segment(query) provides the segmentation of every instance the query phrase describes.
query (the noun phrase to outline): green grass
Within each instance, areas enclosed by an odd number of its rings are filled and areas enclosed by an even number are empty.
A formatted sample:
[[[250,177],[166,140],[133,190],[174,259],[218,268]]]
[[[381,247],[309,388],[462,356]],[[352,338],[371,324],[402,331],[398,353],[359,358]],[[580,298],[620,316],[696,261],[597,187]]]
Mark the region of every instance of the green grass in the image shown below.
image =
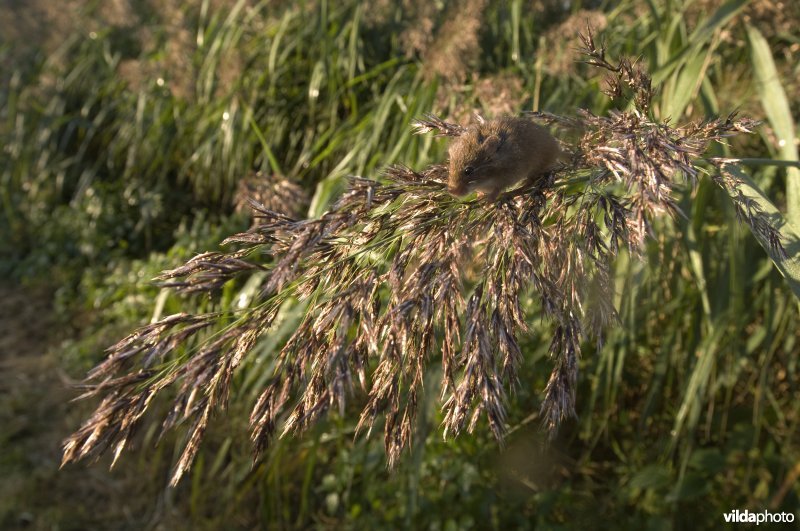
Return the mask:
[[[437,397],[424,396],[417,443],[395,472],[387,472],[380,437],[353,439],[357,408],[297,438],[285,437],[252,469],[245,420],[266,372],[255,367],[237,380],[230,409],[210,432],[191,475],[175,490],[163,492],[176,441],[152,449],[153,432],[144,430],[137,448],[123,455],[123,472],[155,486],[136,491],[138,507],[150,507],[141,520],[121,517],[125,492],[105,499],[107,523],[97,524],[83,502],[59,506],[59,495],[21,489],[0,522],[13,527],[21,507],[46,506],[51,510],[34,513],[34,527],[98,525],[138,527],[160,521],[184,527],[261,527],[564,528],[597,526],[599,515],[618,528],[716,528],[730,509],[798,511],[800,494],[789,473],[800,460],[798,395],[797,212],[796,168],[769,165],[771,159],[797,160],[796,144],[775,140],[797,138],[791,96],[798,88],[783,48],[797,39],[744,23],[751,1],[729,0],[703,18],[694,2],[665,1],[604,3],[608,55],[640,57],[661,84],[654,116],[678,122],[741,110],[765,122],[757,135],[737,140],[715,155],[763,160],[743,170],[762,209],[786,225],[788,259],[769,255],[736,215],[729,197],[704,177],[695,190],[680,191],[684,218],[658,224],[641,263],[623,254],[615,265],[619,325],[599,353],[586,344],[578,398],[579,419],[563,427],[555,443],[545,447],[536,416],[550,365],[545,328],[535,321],[525,344],[521,385],[511,399],[509,445],[502,451],[480,423],[477,433],[442,442]],[[112,30],[71,36],[53,56],[15,57],[9,42],[2,61],[12,61],[0,89],[0,257],[0,268],[7,276],[56,288],[61,321],[77,329],[72,342],[49,353],[75,377],[101,357],[103,348],[152,316],[158,293],[146,280],[246,226],[231,208],[239,180],[254,170],[281,173],[301,183],[313,198],[309,216],[320,215],[345,187],[347,175],[378,176],[382,166],[399,162],[414,168],[445,158],[444,141],[410,134],[409,122],[427,112],[458,116],[479,104],[478,80],[504,73],[521,79],[516,109],[574,114],[579,107],[603,114],[612,106],[600,93],[600,79],[583,64],[567,72],[551,71],[540,38],[569,13],[529,11],[527,2],[491,2],[481,17],[478,54],[457,83],[432,77],[420,54],[407,56],[401,33],[421,21],[397,7],[376,8],[352,0],[297,3],[241,2],[220,11],[207,2],[185,11],[189,39],[180,68],[169,62],[169,26],[153,24],[153,41],[135,46]],[[244,287],[231,283],[217,300],[166,297],[161,313],[230,307]],[[122,62],[137,59],[145,73],[135,86],[118,75]],[[276,336],[286,335],[300,319],[299,309],[285,306]],[[32,438],[0,439],[3,448],[25,448]],[[272,336],[259,347],[265,360],[281,342]],[[39,427],[56,445],[66,432]],[[21,460],[2,464],[10,470],[27,470]],[[446,16],[433,15],[433,36]],[[70,467],[70,479],[87,481]]]

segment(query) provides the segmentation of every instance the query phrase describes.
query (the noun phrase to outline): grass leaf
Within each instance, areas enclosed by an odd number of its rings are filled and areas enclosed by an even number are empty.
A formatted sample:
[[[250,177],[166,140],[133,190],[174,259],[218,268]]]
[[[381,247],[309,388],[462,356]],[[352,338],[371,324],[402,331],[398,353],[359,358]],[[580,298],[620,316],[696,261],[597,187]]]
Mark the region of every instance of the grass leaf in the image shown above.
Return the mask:
[[[770,124],[777,138],[777,147],[781,158],[793,161],[798,161],[798,150],[796,142],[796,128],[792,118],[791,110],[787,95],[780,80],[769,45],[763,35],[755,27],[748,24],[747,29],[751,52],[751,58],[757,82],[757,86],[760,98]],[[787,168],[786,172],[787,178],[786,190],[787,208],[787,220],[796,227],[800,227],[800,169],[794,168]]]
[[[784,277],[797,298],[800,299],[800,230],[786,218],[782,214],[757,186],[747,174],[738,167],[730,167],[729,171],[741,181],[739,189],[747,198],[755,202],[773,225],[780,231],[787,256],[783,256],[770,248],[769,244],[757,236],[759,243],[767,252],[775,265]]]

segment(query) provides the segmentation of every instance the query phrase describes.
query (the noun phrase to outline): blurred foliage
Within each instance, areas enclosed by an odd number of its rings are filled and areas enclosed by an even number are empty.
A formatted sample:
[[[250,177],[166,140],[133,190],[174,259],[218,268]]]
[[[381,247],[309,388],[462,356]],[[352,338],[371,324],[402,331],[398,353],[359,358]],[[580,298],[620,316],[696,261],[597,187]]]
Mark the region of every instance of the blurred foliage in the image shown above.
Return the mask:
[[[400,162],[414,168],[444,158],[444,145],[430,138],[410,136],[408,123],[428,110],[463,121],[475,107],[489,113],[541,109],[568,115],[583,107],[600,114],[609,110],[596,77],[570,55],[571,41],[587,19],[600,26],[611,56],[640,57],[661,84],[657,115],[675,122],[738,110],[766,121],[759,136],[739,139],[719,155],[754,159],[751,178],[783,212],[793,212],[785,170],[768,161],[787,156],[786,127],[796,127],[800,14],[796,3],[767,1],[469,2],[460,11],[454,2],[242,1],[150,4],[124,22],[107,23],[91,3],[82,16],[93,30],[70,33],[48,52],[34,47],[16,53],[12,41],[2,42],[0,101],[0,268],[7,277],[54,288],[61,324],[74,330],[66,347],[50,353],[75,377],[102,357],[102,348],[157,313],[230,307],[243,287],[231,282],[218,299],[163,297],[147,280],[216,244],[246,222],[232,211],[238,182],[255,170],[284,175],[300,183],[313,197],[308,215],[319,215],[342,188],[347,174],[375,177],[383,165]],[[37,489],[41,475],[13,475],[23,483],[0,508],[3,526],[66,527],[318,527],[467,529],[472,528],[716,528],[731,509],[798,511],[800,392],[798,388],[798,304],[777,269],[737,217],[728,198],[707,180],[681,194],[685,218],[658,225],[644,264],[622,257],[616,266],[617,306],[622,322],[601,351],[584,356],[578,400],[579,417],[548,446],[539,435],[537,413],[549,365],[544,340],[535,332],[527,339],[520,387],[509,403],[511,437],[500,450],[485,429],[442,443],[435,397],[427,395],[417,443],[395,472],[386,472],[381,440],[353,441],[355,415],[332,419],[300,439],[282,439],[252,468],[244,421],[260,386],[256,369],[235,382],[235,401],[209,434],[191,476],[172,492],[163,489],[174,455],[169,439],[153,450],[154,429],[143,432],[136,452],[121,458],[125,489],[102,498],[102,511],[91,509],[92,500]],[[40,466],[53,478],[55,463],[29,464],[22,456],[34,436],[25,431],[2,430],[3,470],[24,471]],[[68,432],[53,411],[30,411],[38,393],[57,393],[47,386],[31,390],[9,410],[53,420],[35,427],[55,446]],[[762,90],[782,90],[793,121],[762,105]],[[452,32],[446,23],[459,11],[470,31]],[[297,323],[298,311],[286,308],[282,334]],[[90,483],[88,477],[69,469],[61,478]],[[275,337],[261,347],[268,353],[281,338]],[[755,81],[769,75],[767,89]]]

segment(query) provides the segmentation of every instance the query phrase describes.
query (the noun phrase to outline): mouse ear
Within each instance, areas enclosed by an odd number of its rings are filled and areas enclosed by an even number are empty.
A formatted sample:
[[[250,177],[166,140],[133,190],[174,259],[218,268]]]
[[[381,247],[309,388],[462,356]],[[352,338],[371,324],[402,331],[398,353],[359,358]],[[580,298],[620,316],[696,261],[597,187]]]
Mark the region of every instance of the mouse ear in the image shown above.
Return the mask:
[[[494,134],[489,136],[488,136],[482,145],[487,152],[493,153],[499,150],[505,140],[498,135]]]

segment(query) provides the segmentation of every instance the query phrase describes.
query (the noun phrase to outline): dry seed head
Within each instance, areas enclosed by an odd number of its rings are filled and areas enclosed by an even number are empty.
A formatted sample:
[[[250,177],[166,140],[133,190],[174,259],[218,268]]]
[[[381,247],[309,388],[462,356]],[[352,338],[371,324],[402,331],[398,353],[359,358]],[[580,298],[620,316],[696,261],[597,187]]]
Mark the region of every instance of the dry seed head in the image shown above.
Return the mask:
[[[614,291],[611,263],[622,248],[638,252],[656,214],[677,212],[673,188],[696,180],[702,164],[714,167],[713,181],[728,190],[743,221],[775,249],[781,249],[781,234],[739,189],[740,183],[724,160],[703,158],[708,144],[753,127],[752,121],[730,117],[676,127],[647,118],[652,91],[646,74],[626,61],[611,65],[589,35],[584,40],[591,63],[610,72],[613,84],[630,92],[635,109],[599,117],[587,112],[569,118],[539,113],[536,118],[583,131],[569,162],[552,177],[550,186],[526,186],[490,205],[480,201],[455,201],[447,190],[448,168],[438,164],[420,172],[403,167],[388,168],[383,182],[355,178],[339,201],[318,219],[296,220],[253,202],[259,225],[225,240],[238,248],[225,253],[205,253],[160,277],[179,291],[213,292],[228,281],[258,272],[261,284],[250,306],[235,314],[174,315],[137,330],[108,350],[108,359],[89,374],[83,396],[104,395],[95,413],[64,443],[64,463],[123,448],[156,396],[167,387],[175,388],[174,402],[161,427],[190,426],[188,441],[173,474],[173,485],[191,465],[214,410],[224,408],[234,373],[270,365],[262,390],[250,417],[255,455],[265,451],[276,433],[302,432],[328,412],[346,414],[345,404],[357,380],[367,397],[357,427],[366,434],[382,419],[387,462],[391,467],[412,441],[425,370],[433,362],[442,363],[441,389],[445,433],[455,435],[484,421],[499,440],[506,429],[505,395],[516,382],[529,312],[536,311],[551,328],[550,352],[553,368],[541,403],[542,424],[552,431],[575,413],[575,395],[582,342],[592,338],[601,349],[603,329],[618,322],[610,299]],[[266,364],[248,364],[248,355],[270,329],[282,305],[292,299],[307,305],[292,335]],[[451,137],[481,133],[479,128],[467,128],[430,116],[416,124],[417,132],[434,130]],[[583,181],[585,186],[561,186],[562,180]],[[520,301],[530,298],[536,308],[525,308]]]

